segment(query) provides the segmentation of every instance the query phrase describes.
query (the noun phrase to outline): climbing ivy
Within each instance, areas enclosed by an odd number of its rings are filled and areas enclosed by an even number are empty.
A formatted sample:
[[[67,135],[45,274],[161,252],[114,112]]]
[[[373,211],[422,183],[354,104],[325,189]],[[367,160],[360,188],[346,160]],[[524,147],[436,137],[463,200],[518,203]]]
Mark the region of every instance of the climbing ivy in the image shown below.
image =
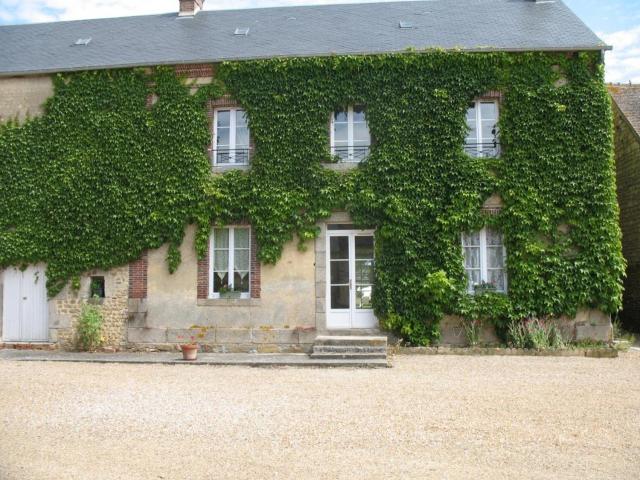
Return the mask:
[[[597,55],[428,52],[393,55],[280,59],[225,63],[218,67],[218,79],[247,112],[255,147],[251,169],[210,176],[205,152],[210,136],[203,102],[224,92],[217,82],[195,95],[167,69],[161,69],[150,76],[140,71],[91,72],[60,77],[44,115],[21,126],[7,125],[0,132],[0,185],[8,194],[0,198],[0,265],[46,261],[51,293],[55,293],[69,278],[91,268],[108,268],[135,259],[141,251],[170,241],[169,264],[176,269],[185,224],[199,223],[195,249],[204,254],[211,224],[250,221],[259,246],[260,261],[276,263],[285,243],[298,236],[301,248],[318,234],[317,222],[338,209],[349,211],[358,227],[376,228],[376,273],[373,305],[384,326],[421,345],[438,339],[441,316],[471,311],[464,275],[460,234],[489,224],[503,231],[508,252],[509,296],[496,298],[495,307],[481,306],[499,319],[575,313],[579,307],[595,307],[611,313],[619,309],[623,269],[613,169],[611,111]],[[335,109],[348,104],[365,104],[374,144],[367,160],[349,172],[329,170],[329,115]],[[503,92],[499,127],[503,152],[499,159],[478,159],[463,153],[468,102],[492,89]],[[496,216],[482,215],[482,204],[493,193],[501,196],[505,208]],[[157,94],[157,104],[146,106],[148,94]]]
[[[140,71],[91,72],[55,77],[55,95],[45,104],[45,114],[20,126],[13,123],[0,127],[0,265],[46,262],[49,294],[55,295],[71,277],[93,268],[110,268],[138,258],[143,250],[158,247],[167,241],[179,246],[184,234],[184,226],[193,216],[194,209],[202,195],[202,185],[209,174],[208,161],[203,147],[210,139],[202,96],[190,96],[188,87],[179,81],[170,70],[160,69],[151,77]],[[175,250],[171,248],[169,266],[176,269]],[[157,95],[157,101],[150,109],[146,100],[152,94]]]

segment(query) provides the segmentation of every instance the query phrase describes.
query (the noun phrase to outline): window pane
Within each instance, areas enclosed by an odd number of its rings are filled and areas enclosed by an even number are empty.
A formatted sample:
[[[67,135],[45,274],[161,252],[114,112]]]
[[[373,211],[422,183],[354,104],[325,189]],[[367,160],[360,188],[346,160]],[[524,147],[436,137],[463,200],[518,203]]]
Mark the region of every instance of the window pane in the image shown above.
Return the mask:
[[[354,123],[353,128],[354,141],[354,145],[370,145],[370,136],[368,127],[366,123]]]
[[[353,107],[353,121],[356,122],[365,122],[366,124],[366,110],[365,106],[357,105]]]
[[[504,268],[504,262],[503,247],[487,247],[487,268]]]
[[[486,237],[487,245],[492,246],[502,246],[503,244],[502,234],[501,232],[490,229],[486,229]]]
[[[229,128],[230,126],[230,111],[228,110],[221,110],[217,111],[217,127],[220,128]]]
[[[471,121],[475,122],[476,118],[476,114],[475,103],[470,103],[467,112],[466,116],[467,122]]]
[[[218,273],[214,273],[214,292],[219,292],[222,286],[227,287],[228,285],[229,280],[229,276],[227,272],[216,272]]]
[[[331,286],[331,309],[348,309],[350,305],[349,302],[349,286]]]
[[[241,248],[249,248],[249,228],[234,228],[234,246],[236,249]]]
[[[229,229],[225,228],[215,228],[214,231],[214,249],[229,249]]]
[[[482,102],[480,108],[481,121],[489,120],[494,123],[497,119],[497,110],[495,102]]]
[[[246,293],[249,292],[249,280],[250,276],[248,271],[235,271],[234,274],[234,290]]]
[[[346,123],[348,120],[348,116],[347,111],[343,110],[339,111],[335,111],[334,114],[334,121],[335,123],[340,122]]]
[[[348,142],[348,127],[347,123],[334,123],[334,142],[337,146],[339,143],[343,143],[346,145]]]
[[[480,247],[464,247],[464,262],[465,268],[480,268]]]
[[[501,291],[505,291],[505,285],[504,270],[500,269],[498,270],[488,270],[488,275],[487,282],[492,285],[495,286],[496,290]]]
[[[229,254],[228,250],[214,250],[214,272],[224,272],[228,271],[229,265]]]
[[[330,261],[330,274],[331,284],[340,284],[344,285],[349,283],[349,265],[348,261]]]
[[[245,112],[241,110],[236,110],[236,148],[248,147],[250,142],[249,141],[249,129],[247,125],[246,116]]]
[[[479,232],[470,232],[472,233],[467,233],[463,234],[463,245],[466,246],[479,246],[480,244],[480,239],[479,241],[480,236]]]
[[[349,255],[349,246],[348,237],[340,236],[330,237],[330,259],[348,259]]]
[[[374,259],[374,240],[373,236],[355,236],[355,259]]]
[[[372,260],[356,260],[355,264],[356,272],[356,285],[369,285],[373,284],[374,274],[374,264]]]
[[[468,289],[469,291],[473,291],[474,286],[480,284],[480,271],[479,269],[477,270],[466,270],[466,272],[468,280]]]
[[[248,271],[250,268],[250,253],[248,249],[244,249],[238,250],[237,248],[234,252],[234,269],[241,271]]]
[[[222,128],[220,127],[217,129],[216,144],[217,148],[224,147],[229,147],[230,143],[230,130],[228,127]]]
[[[372,309],[372,293],[373,287],[369,285],[367,286],[356,286],[356,309]]]

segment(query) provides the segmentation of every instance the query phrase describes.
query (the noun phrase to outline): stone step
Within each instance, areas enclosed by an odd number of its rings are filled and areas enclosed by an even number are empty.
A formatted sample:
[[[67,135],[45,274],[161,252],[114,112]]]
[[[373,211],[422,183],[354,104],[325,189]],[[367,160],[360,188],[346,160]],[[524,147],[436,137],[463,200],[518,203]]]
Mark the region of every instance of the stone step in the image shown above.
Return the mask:
[[[386,360],[387,357],[386,352],[382,353],[377,353],[371,352],[369,353],[365,352],[353,353],[355,352],[347,353],[325,352],[315,352],[310,354],[310,358],[316,360]]]
[[[387,342],[387,336],[354,336],[321,335],[316,337],[314,345],[321,346],[359,346],[380,347],[384,347],[386,350]]]
[[[346,345],[314,345],[313,349],[313,353],[334,353],[338,354],[361,353],[369,353],[386,354],[386,346],[378,346]]]

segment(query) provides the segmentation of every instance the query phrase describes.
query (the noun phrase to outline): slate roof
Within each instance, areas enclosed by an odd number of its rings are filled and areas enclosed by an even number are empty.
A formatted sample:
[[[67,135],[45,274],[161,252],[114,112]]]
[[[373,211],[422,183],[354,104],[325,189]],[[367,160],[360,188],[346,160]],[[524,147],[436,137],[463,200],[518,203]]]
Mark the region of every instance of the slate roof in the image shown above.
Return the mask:
[[[640,85],[609,85],[609,91],[616,104],[624,116],[640,138]]]
[[[408,48],[424,49],[428,48],[461,49],[468,51],[601,50],[608,47],[561,1],[505,0],[428,0],[422,1],[271,8],[199,12],[195,17],[178,17],[176,12],[170,14],[48,23],[0,27],[0,75],[11,75],[167,64],[199,63],[287,56],[318,56],[334,54],[400,53]],[[250,29],[248,35],[233,35],[237,27]],[[92,38],[87,46],[73,46],[81,38]],[[399,29],[400,21],[410,23],[413,28]]]

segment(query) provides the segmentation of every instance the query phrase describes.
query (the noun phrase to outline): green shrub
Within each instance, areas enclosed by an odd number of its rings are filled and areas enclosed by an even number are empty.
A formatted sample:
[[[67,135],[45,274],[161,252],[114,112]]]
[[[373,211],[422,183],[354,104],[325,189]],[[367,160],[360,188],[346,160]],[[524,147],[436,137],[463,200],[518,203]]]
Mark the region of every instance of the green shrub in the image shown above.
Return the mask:
[[[101,346],[103,342],[102,331],[103,317],[98,307],[93,305],[88,304],[83,307],[77,327],[77,344],[79,349],[85,351],[91,351]]]
[[[522,321],[513,321],[508,325],[507,334],[508,345],[514,348],[520,348],[542,350],[553,348],[563,348],[565,344],[560,331],[554,322],[535,318]]]

